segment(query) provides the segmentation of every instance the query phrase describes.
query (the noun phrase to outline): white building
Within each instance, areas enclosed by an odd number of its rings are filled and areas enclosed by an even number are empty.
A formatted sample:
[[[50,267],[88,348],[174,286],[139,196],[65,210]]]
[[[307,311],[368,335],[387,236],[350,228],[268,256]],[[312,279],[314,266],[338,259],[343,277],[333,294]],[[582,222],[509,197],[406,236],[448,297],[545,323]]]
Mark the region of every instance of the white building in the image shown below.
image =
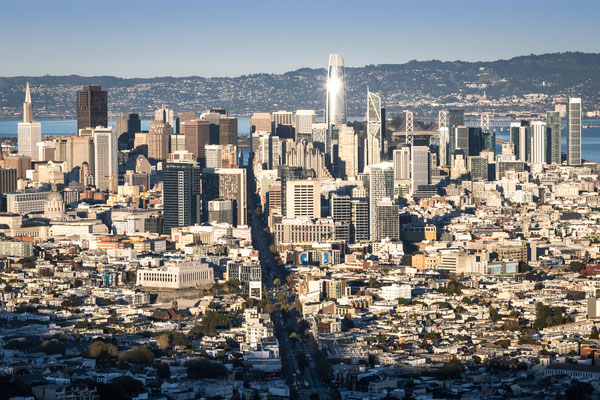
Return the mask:
[[[117,140],[116,129],[113,127],[104,128],[99,126],[94,129],[94,149],[95,171],[95,184],[97,189],[102,190],[111,190],[115,193],[118,183],[118,165]]]
[[[547,153],[546,149],[547,145],[547,127],[545,122],[540,121],[536,121],[531,124],[532,131],[531,140],[531,163],[536,164],[547,164]]]
[[[191,261],[187,261],[181,263],[171,264],[159,269],[148,268],[138,269],[136,284],[139,286],[176,289],[207,285],[214,283],[214,271],[208,264]]]
[[[311,138],[312,136],[312,129],[313,125],[316,121],[316,114],[314,110],[297,110],[295,114],[295,120],[296,136]]]
[[[412,297],[411,294],[412,287],[408,284],[404,284],[400,285],[393,283],[395,284],[384,286],[382,287],[380,297],[388,301],[394,301],[400,298],[409,299]]]
[[[18,153],[30,157],[32,161],[37,160],[37,143],[41,141],[41,124],[33,121],[33,111],[31,99],[29,83],[27,81],[25,100],[23,104],[23,122],[18,124]]]
[[[286,218],[296,218],[300,217],[317,218],[321,217],[320,197],[321,193],[320,186],[320,181],[316,180],[292,180],[287,182],[286,195],[286,202],[287,206],[286,213]]]

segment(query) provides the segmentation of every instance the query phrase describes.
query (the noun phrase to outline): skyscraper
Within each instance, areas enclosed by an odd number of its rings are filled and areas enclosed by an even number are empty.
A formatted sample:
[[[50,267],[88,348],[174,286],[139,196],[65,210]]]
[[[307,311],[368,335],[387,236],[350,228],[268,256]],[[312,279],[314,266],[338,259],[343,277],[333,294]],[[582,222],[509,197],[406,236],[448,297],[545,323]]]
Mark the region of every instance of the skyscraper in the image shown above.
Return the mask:
[[[169,152],[169,146],[170,136],[173,132],[172,126],[164,121],[156,120],[151,123],[148,134],[148,159],[158,161],[163,161],[167,159]]]
[[[382,119],[381,97],[377,93],[367,92],[367,114],[366,118],[367,122],[367,158],[364,163],[367,165],[377,164],[381,161],[381,157],[383,150]]]
[[[321,209],[320,194],[321,192],[319,180],[310,180],[291,180],[286,182],[286,202],[287,206],[286,213],[286,218],[295,218],[300,217],[317,218],[321,218]]]
[[[202,120],[191,120],[181,124],[183,132],[185,136],[185,149],[189,152],[193,154],[195,158],[199,159],[200,165],[205,166],[206,165],[205,152],[205,148],[210,142],[210,123]]]
[[[338,136],[338,159],[334,165],[334,169],[338,168],[338,176],[346,178],[351,177],[356,177],[358,174],[358,136],[355,132],[353,127],[345,126],[339,127]]]
[[[413,193],[419,190],[419,186],[430,185],[431,183],[431,155],[427,146],[412,146],[411,163],[411,187]]]
[[[201,168],[192,163],[167,163],[163,171],[163,210],[164,214],[163,223],[163,229],[165,234],[170,234],[173,227],[189,226],[201,222],[202,210],[202,201],[201,197],[202,189],[202,183]]]
[[[394,178],[395,181],[406,181],[410,180],[410,170],[411,166],[410,161],[411,157],[411,146],[406,144],[402,144],[399,148],[393,151]]]
[[[233,117],[222,117],[219,121],[219,133],[220,135],[219,144],[224,145],[229,144],[237,146],[238,144],[238,122],[237,118]]]
[[[547,127],[545,122],[540,121],[536,121],[531,124],[531,163],[542,164],[547,164]]]
[[[548,142],[547,147],[549,151],[549,155],[547,157],[548,162],[552,164],[561,164],[561,121],[560,112],[556,111],[548,111],[546,115],[546,122],[548,130]]]
[[[100,86],[85,86],[77,92],[77,111],[78,129],[93,128],[98,126],[107,127],[108,123],[107,96],[107,91],[103,91]]]
[[[29,84],[27,81],[25,99],[23,106],[23,122],[18,124],[18,153],[31,158],[31,160],[37,160],[37,143],[41,141],[41,124],[34,122],[33,115],[33,111]]]
[[[449,130],[449,138],[448,149],[447,160],[450,160],[453,153],[456,148],[456,137],[455,128],[458,126],[464,125],[464,110],[456,109],[448,110],[447,117],[447,126]]]
[[[121,149],[126,149],[132,147],[135,136],[135,133],[141,132],[141,122],[138,114],[131,113],[129,114],[119,114],[117,120],[117,135],[119,147]]]
[[[295,180],[306,179],[306,171],[301,167],[292,166],[286,165],[280,165],[278,169],[278,174],[281,181],[281,195],[282,207],[281,211],[282,215],[286,215],[287,210],[286,203],[286,192],[287,181]]]
[[[251,132],[249,133],[260,132],[271,133],[272,129],[272,124],[271,117],[270,113],[254,113],[251,118],[250,125],[251,123]]]
[[[382,163],[369,166],[370,171],[369,184],[369,196],[370,224],[370,239],[375,240],[377,232],[377,205],[380,200],[385,197],[393,198],[393,170],[392,163]]]
[[[312,126],[316,121],[316,114],[314,110],[297,110],[295,114],[295,119],[296,139],[298,140],[303,139],[312,140]]]
[[[154,120],[156,121],[160,121],[166,123],[167,123],[171,126],[174,131],[175,127],[175,122],[174,111],[165,107],[163,103],[162,107],[154,112]]]
[[[379,241],[388,238],[392,240],[400,240],[399,210],[399,206],[393,203],[391,199],[386,197],[378,201],[376,206],[377,208],[377,216],[375,238],[374,240]]]
[[[369,202],[365,199],[351,199],[351,223],[350,230],[351,240],[354,242],[369,241]]]
[[[94,130],[94,154],[95,176],[95,185],[98,190],[107,190],[115,192],[118,185],[118,151],[116,131],[114,127],[99,127]]]
[[[567,107],[567,165],[581,165],[581,119],[582,117],[581,98],[570,98]]]
[[[520,121],[522,122],[510,123],[510,140],[514,146],[515,155],[517,159],[525,162],[529,162],[531,157],[531,127],[529,121]]]
[[[219,198],[224,199],[229,199],[233,201],[234,209],[234,226],[247,225],[247,193],[246,168],[222,168],[216,170],[216,174],[218,174]]]
[[[325,116],[325,121],[330,132],[332,125],[345,125],[347,121],[346,108],[346,100],[345,77],[344,62],[342,54],[330,54],[327,79],[327,88]]]

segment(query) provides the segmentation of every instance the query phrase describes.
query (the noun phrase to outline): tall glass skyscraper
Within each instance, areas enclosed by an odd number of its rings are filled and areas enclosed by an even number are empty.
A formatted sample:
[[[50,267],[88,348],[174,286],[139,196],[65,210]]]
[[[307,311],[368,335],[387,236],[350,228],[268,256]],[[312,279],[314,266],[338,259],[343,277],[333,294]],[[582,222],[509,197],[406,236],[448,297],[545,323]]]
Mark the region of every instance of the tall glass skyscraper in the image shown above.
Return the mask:
[[[556,111],[548,111],[546,115],[546,121],[548,132],[548,138],[547,145],[548,153],[547,159],[549,163],[554,164],[561,164],[561,123],[560,112]]]
[[[327,92],[325,116],[325,120],[329,128],[332,125],[343,125],[347,123],[346,106],[345,73],[343,56],[340,54],[333,53],[335,54],[330,54],[327,81]]]
[[[382,123],[382,115],[381,98],[377,93],[368,92],[367,97],[367,159],[365,163],[367,165],[377,164],[381,162],[381,157],[383,146]]]
[[[581,105],[581,98],[570,98],[567,107],[567,165],[581,165],[581,118],[582,114]]]

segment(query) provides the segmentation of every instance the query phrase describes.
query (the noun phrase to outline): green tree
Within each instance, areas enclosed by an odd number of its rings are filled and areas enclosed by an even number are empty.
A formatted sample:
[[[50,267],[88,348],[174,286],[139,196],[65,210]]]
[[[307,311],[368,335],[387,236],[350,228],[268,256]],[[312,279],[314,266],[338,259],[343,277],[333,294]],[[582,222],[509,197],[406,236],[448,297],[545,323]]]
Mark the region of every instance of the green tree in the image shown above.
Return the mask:
[[[117,347],[112,344],[100,341],[92,342],[84,352],[84,357],[88,358],[99,359],[111,359],[116,357],[118,353]]]
[[[501,318],[501,317],[498,311],[495,307],[490,306],[489,310],[490,318],[493,322],[496,322],[500,320]]]
[[[407,305],[409,304],[409,300],[408,300],[404,298],[399,298],[397,299],[398,305],[408,306]]]
[[[214,363],[205,358],[199,358],[188,362],[184,365],[187,367],[188,378],[193,379],[208,379],[221,378],[226,377],[227,373],[225,366],[219,363]]]
[[[589,338],[592,339],[599,339],[599,332],[596,326],[594,325],[591,330],[591,332]]]
[[[581,382],[577,380],[573,380],[565,392],[565,400],[586,400],[591,399],[594,392],[594,387],[590,383],[586,382]]]
[[[153,363],[154,359],[154,353],[146,347],[138,347],[126,351],[122,353],[119,357],[120,360],[132,363],[141,364],[146,364],[148,365]]]

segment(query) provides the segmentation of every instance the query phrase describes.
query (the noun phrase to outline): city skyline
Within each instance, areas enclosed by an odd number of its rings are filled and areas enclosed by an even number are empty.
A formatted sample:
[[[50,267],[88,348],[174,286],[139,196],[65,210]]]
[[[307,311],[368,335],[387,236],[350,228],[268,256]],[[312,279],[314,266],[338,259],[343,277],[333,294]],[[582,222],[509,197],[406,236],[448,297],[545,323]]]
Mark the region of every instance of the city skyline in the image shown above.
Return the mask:
[[[111,75],[123,77],[190,76],[234,76],[257,73],[279,73],[304,67],[322,66],[320,54],[338,52],[345,54],[347,66],[402,63],[412,60],[481,61],[510,58],[519,55],[571,51],[600,51],[600,46],[595,39],[599,32],[592,18],[600,9],[598,2],[578,1],[579,8],[556,1],[504,2],[500,4],[471,1],[452,2],[432,1],[421,3],[378,1],[371,7],[363,7],[359,1],[344,2],[336,1],[323,3],[309,2],[296,9],[276,7],[276,3],[268,1],[249,3],[234,0],[226,10],[230,29],[218,30],[221,21],[206,17],[203,24],[190,24],[197,15],[216,15],[225,11],[217,4],[203,4],[184,1],[178,5],[187,12],[178,13],[176,18],[167,18],[155,2],[104,2],[102,10],[90,9],[91,5],[61,1],[49,3],[35,1],[27,5],[29,28],[22,33],[28,44],[26,49],[17,42],[5,41],[0,45],[5,61],[0,68],[0,76],[45,75]],[[342,15],[347,26],[360,25],[367,19],[378,18],[378,41],[374,46],[370,37],[352,29],[341,30],[334,24],[326,24],[327,15]],[[22,22],[13,16],[24,12],[23,5],[9,2],[0,18],[0,35],[8,37]],[[87,18],[90,12],[113,27],[97,37],[71,34],[87,29]],[[150,40],[146,30],[129,30],[132,18],[145,24],[160,23],[163,29]],[[561,22],[566,19],[578,20],[580,41],[575,49],[568,35],[569,27]],[[207,64],[207,51],[190,52],[190,47],[199,39],[223,44],[211,47]],[[242,21],[255,20],[265,17],[271,22],[268,28],[246,29]],[[457,18],[468,21],[469,28],[452,28],[444,22]],[[547,22],[531,31],[528,23],[532,15]],[[308,21],[316,28],[310,30],[288,29]],[[187,63],[173,63],[172,58],[186,54]],[[163,57],[156,57],[155,48],[168,49]],[[497,29],[509,20],[513,29]],[[252,63],[240,63],[239,59],[249,59]],[[395,28],[401,21],[403,29],[399,31]],[[272,52],[273,47],[279,49],[276,56]],[[336,40],[319,40],[329,36]]]

